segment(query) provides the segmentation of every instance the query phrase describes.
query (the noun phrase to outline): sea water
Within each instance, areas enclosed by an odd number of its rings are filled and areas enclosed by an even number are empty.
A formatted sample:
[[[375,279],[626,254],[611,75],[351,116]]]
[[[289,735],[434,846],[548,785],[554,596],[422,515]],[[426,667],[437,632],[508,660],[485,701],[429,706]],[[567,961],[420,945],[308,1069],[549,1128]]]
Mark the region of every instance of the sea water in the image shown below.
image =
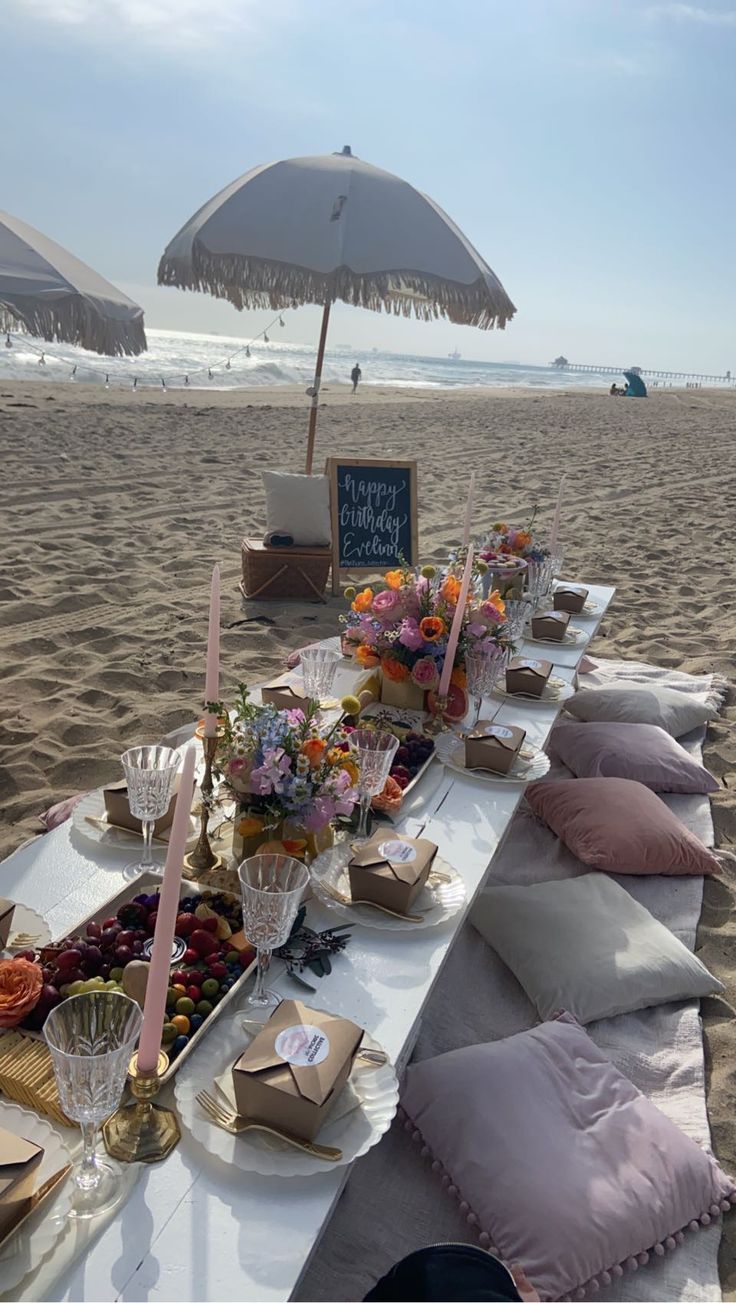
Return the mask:
[[[148,329],[148,352],[134,358],[105,358],[71,347],[13,334],[10,349],[0,337],[0,380],[15,379],[82,382],[114,386],[176,388],[187,386],[214,389],[295,385],[308,388],[314,375],[315,347],[273,340],[250,344],[250,357],[245,354],[246,340],[236,337]],[[357,360],[362,370],[362,383],[371,386],[434,388],[531,386],[540,388],[603,387],[616,377],[607,372],[578,374],[544,366],[489,362],[453,357],[429,357],[372,350],[357,350],[338,345],[328,347],[323,373],[323,385],[350,382],[350,371]]]

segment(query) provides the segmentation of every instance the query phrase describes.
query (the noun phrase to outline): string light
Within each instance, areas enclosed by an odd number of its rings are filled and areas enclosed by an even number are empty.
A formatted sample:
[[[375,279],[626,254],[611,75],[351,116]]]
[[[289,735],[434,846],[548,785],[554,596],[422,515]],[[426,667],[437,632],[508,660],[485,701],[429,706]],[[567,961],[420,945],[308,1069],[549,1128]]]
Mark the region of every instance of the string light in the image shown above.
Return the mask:
[[[277,324],[284,328],[286,324],[282,314],[278,314],[265,328],[248,343],[238,348],[227,357],[214,364],[215,369],[221,367],[231,371],[233,359],[242,356],[249,360],[252,356],[250,345],[261,339],[267,344],[271,342],[267,331]],[[6,335],[5,348],[14,347],[13,339],[25,349],[38,354],[38,366],[47,366],[46,354],[35,345],[29,342],[26,335],[8,331]],[[71,365],[70,379],[75,377],[80,366],[82,371],[96,376],[101,374],[100,370],[93,365],[81,364],[70,364],[68,360],[52,353],[48,356],[54,361],[67,366]],[[175,373],[169,376],[169,381],[182,381],[185,386],[190,386],[190,375],[204,375],[205,371],[209,380],[215,379],[215,372],[212,365],[187,374]],[[131,378],[127,375],[105,372],[105,389],[117,380],[124,382]],[[133,377],[132,388],[136,391],[140,378],[142,387],[145,383],[145,377]],[[167,389],[166,379],[160,375],[161,388]],[[299,305],[292,300],[291,307],[295,308]]]

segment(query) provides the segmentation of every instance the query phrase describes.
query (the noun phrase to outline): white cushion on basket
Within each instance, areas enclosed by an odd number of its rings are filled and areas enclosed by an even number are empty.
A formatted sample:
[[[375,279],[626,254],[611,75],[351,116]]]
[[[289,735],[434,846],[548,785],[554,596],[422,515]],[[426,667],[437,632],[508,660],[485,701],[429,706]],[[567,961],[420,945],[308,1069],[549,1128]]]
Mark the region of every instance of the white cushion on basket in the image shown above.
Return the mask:
[[[592,873],[577,878],[530,885],[487,887],[472,907],[471,922],[516,976],[543,1020],[566,1008],[582,1024],[661,1004],[710,995],[723,990],[723,986],[682,942],[624,889],[604,874]]]
[[[287,534],[292,537],[295,545],[306,546],[329,546],[331,542],[330,495],[328,476],[308,475],[271,471],[264,471],[263,476],[267,510],[267,534]]]

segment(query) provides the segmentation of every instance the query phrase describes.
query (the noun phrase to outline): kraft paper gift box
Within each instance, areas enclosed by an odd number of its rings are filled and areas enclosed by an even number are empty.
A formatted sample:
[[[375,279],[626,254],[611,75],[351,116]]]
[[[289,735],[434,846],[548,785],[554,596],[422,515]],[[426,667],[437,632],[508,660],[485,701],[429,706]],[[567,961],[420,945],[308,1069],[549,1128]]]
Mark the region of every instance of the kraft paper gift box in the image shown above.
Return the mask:
[[[531,622],[531,637],[557,641],[563,641],[570,619],[570,613],[562,610],[549,610],[533,616]]]
[[[470,769],[481,769],[502,774],[508,774],[517,757],[527,732],[518,726],[497,724],[487,720],[480,720],[465,738],[465,766]]]
[[[109,823],[128,829],[134,832],[142,833],[142,822],[130,813],[127,785],[125,779],[104,787],[103,792],[106,813]],[[153,837],[160,837],[171,827],[177,802],[180,783],[178,774],[174,781],[172,796],[168,809],[155,823],[153,829]],[[188,798],[191,807],[194,792],[194,784]]]
[[[577,614],[582,611],[590,591],[585,588],[577,587],[559,587],[554,591],[553,602],[554,610]]]
[[[33,1193],[36,1183],[37,1171],[44,1154],[43,1148],[0,1127],[0,1238],[16,1218],[22,1203]]]
[[[0,897],[0,950],[4,949],[7,944],[10,932],[15,906],[14,902]]]
[[[347,1081],[363,1035],[363,1029],[350,1020],[310,1008],[297,1000],[284,1000],[233,1067],[233,1086],[239,1113],[308,1140],[314,1139]]]
[[[541,697],[552,670],[552,663],[545,660],[517,657],[512,659],[506,671],[506,691],[511,694],[520,694],[530,696]]]
[[[280,710],[291,710],[298,709],[305,710],[310,703],[310,699],[302,686],[292,684],[286,681],[277,680],[261,686],[261,700],[264,705],[271,705]]]
[[[438,847],[427,839],[415,839],[383,831],[359,846],[348,863],[348,870],[352,901],[369,901],[400,913],[407,913],[427,881]]]

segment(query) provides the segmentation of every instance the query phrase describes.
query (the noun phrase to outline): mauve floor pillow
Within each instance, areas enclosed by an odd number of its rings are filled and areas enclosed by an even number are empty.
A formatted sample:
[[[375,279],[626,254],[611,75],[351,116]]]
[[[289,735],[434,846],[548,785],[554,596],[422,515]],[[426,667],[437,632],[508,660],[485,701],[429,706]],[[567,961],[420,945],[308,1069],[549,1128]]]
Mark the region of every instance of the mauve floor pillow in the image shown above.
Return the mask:
[[[526,800],[536,815],[543,820],[579,860],[596,869],[622,874],[705,875],[719,873],[719,860],[670,810],[658,796],[640,783],[628,779],[603,777],[557,780],[543,780],[530,784],[525,791]]]
[[[721,992],[723,986],[677,937],[617,883],[603,873],[590,873],[577,878],[530,885],[486,887],[471,909],[471,922],[514,974],[543,1020],[566,1008],[582,1024],[663,1003],[674,1002]]]
[[[409,1067],[401,1096],[408,1127],[426,1147],[425,1155],[480,1235],[480,1242],[508,1262],[519,1264],[544,1301],[571,1296],[586,1298],[628,1268],[646,1265],[650,1252],[659,1255],[678,1246],[687,1231],[707,1224],[736,1202],[736,1185],[721,1172],[714,1160],[667,1118],[616,1069],[569,1014],[496,1043],[467,1047]]]
[[[672,736],[677,737],[689,732],[705,723],[717,714],[717,707],[704,704],[692,695],[669,687],[626,680],[620,680],[615,687],[597,688],[586,688],[577,692],[565,705],[565,710],[581,721],[596,721],[646,723],[661,726]]]
[[[584,723],[562,722],[555,726],[549,740],[549,752],[558,758],[578,777],[620,777],[640,782],[654,791],[685,794],[706,794],[718,789],[718,782],[711,773],[700,764],[668,733],[657,725],[633,723],[597,722]]]

